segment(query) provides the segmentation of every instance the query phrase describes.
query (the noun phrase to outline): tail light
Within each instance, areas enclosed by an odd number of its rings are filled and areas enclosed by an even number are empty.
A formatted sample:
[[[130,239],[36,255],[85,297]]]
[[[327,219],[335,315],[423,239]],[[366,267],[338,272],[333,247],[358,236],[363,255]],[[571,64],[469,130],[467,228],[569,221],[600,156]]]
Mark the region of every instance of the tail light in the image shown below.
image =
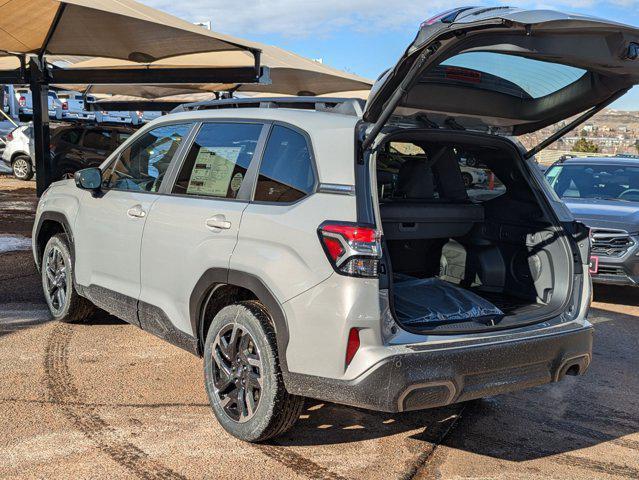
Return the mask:
[[[8,141],[13,141],[14,139],[13,133],[11,132],[7,134],[6,139]]]
[[[324,250],[331,264],[336,271],[343,275],[358,277],[377,277],[379,260],[381,256],[381,246],[379,233],[376,229],[352,224],[326,222],[319,227],[318,232]]]
[[[20,96],[18,101],[19,105],[19,106],[24,107],[26,106],[26,98],[24,96]]]
[[[62,110],[68,111],[69,107],[67,102],[62,102],[61,107],[62,105]]]
[[[359,330],[356,328],[351,328],[349,334],[347,345],[345,362],[347,367],[351,362],[358,350],[360,346]]]

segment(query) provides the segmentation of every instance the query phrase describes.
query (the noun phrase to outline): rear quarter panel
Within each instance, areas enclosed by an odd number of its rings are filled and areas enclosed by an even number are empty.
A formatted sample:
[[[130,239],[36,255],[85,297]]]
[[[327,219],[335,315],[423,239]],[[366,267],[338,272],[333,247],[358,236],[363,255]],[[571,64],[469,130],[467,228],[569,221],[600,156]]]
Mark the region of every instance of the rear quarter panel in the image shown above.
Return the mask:
[[[317,231],[320,224],[327,220],[354,222],[356,218],[356,205],[354,196],[349,196],[317,193],[294,204],[250,204],[244,212],[237,245],[231,259],[230,268],[257,276],[268,287],[279,302],[283,303],[320,283],[332,274],[333,270],[320,243]]]

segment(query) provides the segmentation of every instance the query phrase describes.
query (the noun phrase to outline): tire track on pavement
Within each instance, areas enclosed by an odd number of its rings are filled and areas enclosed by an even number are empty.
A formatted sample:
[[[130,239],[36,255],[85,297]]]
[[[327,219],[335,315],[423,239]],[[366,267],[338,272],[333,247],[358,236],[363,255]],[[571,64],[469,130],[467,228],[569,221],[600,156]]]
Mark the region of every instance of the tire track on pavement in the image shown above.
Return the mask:
[[[48,339],[44,356],[45,379],[50,401],[59,404],[66,418],[104,453],[117,463],[139,478],[145,480],[187,480],[184,476],[152,460],[143,450],[121,438],[116,429],[109,425],[97,412],[94,406],[84,403],[81,395],[75,385],[68,364],[68,346],[73,333],[73,327],[63,324],[56,324]]]
[[[313,480],[347,480],[347,479],[312,461],[284,447],[273,444],[254,444],[253,446],[262,453],[270,458],[275,460],[296,473],[301,474]]]
[[[98,449],[112,458],[115,462],[143,480],[187,480],[184,476],[152,460],[143,450],[127,441],[97,413],[97,408],[104,404],[86,403],[74,383],[68,361],[68,346],[73,333],[73,326],[60,323],[55,325],[46,345],[44,362],[46,383],[49,396],[47,403],[58,405],[71,423],[96,445]],[[345,478],[285,447],[274,444],[251,445],[266,456],[297,473],[314,480],[346,480]],[[148,407],[148,405],[133,405],[141,407]],[[182,406],[178,405],[168,404],[168,406]]]

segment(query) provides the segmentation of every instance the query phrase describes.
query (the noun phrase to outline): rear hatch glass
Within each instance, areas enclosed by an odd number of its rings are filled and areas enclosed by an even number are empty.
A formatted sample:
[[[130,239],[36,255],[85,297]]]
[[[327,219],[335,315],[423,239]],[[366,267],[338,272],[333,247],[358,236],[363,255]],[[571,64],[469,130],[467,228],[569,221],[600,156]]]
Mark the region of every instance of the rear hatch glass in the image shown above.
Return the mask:
[[[383,75],[373,88],[363,118],[369,122],[388,121],[391,116],[442,126],[517,135],[533,132],[599,105],[624,92],[639,81],[639,29],[598,19],[544,10],[529,11],[506,7],[489,9],[463,9],[431,22],[425,22],[416,38],[394,68]]]

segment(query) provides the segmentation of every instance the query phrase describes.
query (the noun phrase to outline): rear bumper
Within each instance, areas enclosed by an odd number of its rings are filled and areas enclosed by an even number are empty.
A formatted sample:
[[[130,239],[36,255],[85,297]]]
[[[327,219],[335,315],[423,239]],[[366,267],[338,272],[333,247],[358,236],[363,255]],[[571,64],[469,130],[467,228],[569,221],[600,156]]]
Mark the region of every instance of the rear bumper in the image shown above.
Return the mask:
[[[344,381],[294,374],[286,386],[291,393],[343,404],[380,411],[393,412],[425,409],[532,387],[560,380],[567,374],[584,374],[591,360],[593,330],[591,326],[585,326],[555,334],[485,345],[445,348],[434,348],[420,349],[416,346],[408,353],[392,356],[383,360],[352,381]]]
[[[113,116],[105,115],[101,117],[96,117],[97,120],[101,123],[113,123],[128,124],[132,123],[132,119],[129,117],[125,117]]]
[[[639,286],[639,276],[633,277],[621,273],[618,274],[593,275],[592,280],[594,284],[616,285],[625,286]]]
[[[62,115],[62,119],[85,120],[95,120],[97,115],[93,114],[84,113],[68,112],[63,112]]]

